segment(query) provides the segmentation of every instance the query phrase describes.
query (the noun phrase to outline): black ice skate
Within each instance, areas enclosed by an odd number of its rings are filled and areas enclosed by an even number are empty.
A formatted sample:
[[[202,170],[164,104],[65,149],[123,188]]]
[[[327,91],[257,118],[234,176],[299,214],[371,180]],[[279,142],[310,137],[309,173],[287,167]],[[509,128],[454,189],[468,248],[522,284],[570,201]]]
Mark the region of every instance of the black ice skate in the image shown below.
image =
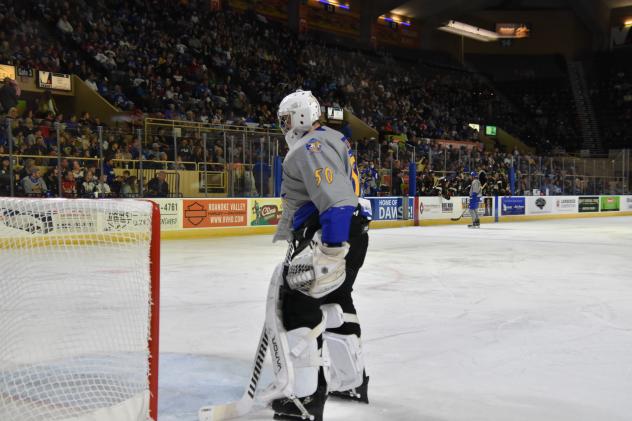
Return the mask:
[[[327,398],[326,387],[324,384],[319,384],[315,393],[309,396],[301,398],[297,398],[293,400],[288,398],[277,399],[272,402],[272,408],[274,411],[274,419],[279,420],[300,420],[323,421],[323,415],[324,405]]]
[[[343,399],[356,401],[368,404],[369,403],[368,396],[368,387],[369,377],[363,372],[363,382],[359,387],[342,391],[329,392],[331,396]]]
[[[473,223],[468,225],[468,228],[480,228],[480,222],[475,222]]]

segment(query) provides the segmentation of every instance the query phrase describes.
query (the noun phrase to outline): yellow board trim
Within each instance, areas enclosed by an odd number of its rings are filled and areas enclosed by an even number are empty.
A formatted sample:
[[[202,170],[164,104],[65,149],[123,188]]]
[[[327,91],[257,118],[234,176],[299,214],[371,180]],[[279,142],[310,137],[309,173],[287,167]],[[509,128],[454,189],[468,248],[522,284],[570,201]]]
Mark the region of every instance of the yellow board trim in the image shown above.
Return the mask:
[[[40,247],[52,247],[67,246],[65,247],[80,246],[109,245],[119,243],[124,243],[149,242],[151,235],[147,232],[127,232],[124,233],[79,234],[51,235],[44,234],[28,236],[0,237],[0,249],[24,249]]]
[[[566,214],[539,215],[515,216],[504,216],[500,218],[507,220],[502,222],[509,222],[532,221],[534,220],[575,219],[607,217],[628,216],[632,216],[632,212],[624,211],[625,212],[617,211],[611,212],[592,212],[588,213]]]
[[[450,219],[446,219],[426,220],[423,219],[419,221],[419,226],[423,227],[424,226],[449,225],[457,225],[470,224],[472,219],[468,216],[463,216],[460,220],[456,221],[451,221]],[[481,223],[494,223],[494,217],[480,217]]]
[[[218,237],[239,236],[250,235],[273,234],[276,230],[276,226],[271,225],[269,226],[247,226],[237,227],[215,228],[196,228],[168,231],[161,231],[161,239],[188,239],[203,238]]]
[[[396,228],[407,227],[414,226],[414,220],[379,220],[377,221],[371,221],[370,225],[370,229]]]

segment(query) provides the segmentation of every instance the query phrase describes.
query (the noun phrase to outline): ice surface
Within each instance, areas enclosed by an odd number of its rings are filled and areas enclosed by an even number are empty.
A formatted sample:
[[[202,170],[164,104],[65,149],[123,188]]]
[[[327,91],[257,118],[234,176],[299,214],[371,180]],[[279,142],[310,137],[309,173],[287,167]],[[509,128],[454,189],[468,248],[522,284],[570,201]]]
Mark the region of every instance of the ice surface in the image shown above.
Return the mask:
[[[369,252],[356,284],[356,302],[362,323],[367,370],[370,377],[370,406],[330,400],[326,405],[325,420],[484,421],[612,421],[632,419],[632,217],[615,217],[607,218],[482,225],[481,230],[469,230],[463,226],[423,227],[372,231]],[[264,300],[270,275],[285,253],[284,245],[272,245],[270,236],[247,237],[163,242],[162,277],[160,421],[195,421],[198,406],[239,399],[247,382],[264,315]],[[270,420],[272,412],[264,410],[245,419]]]

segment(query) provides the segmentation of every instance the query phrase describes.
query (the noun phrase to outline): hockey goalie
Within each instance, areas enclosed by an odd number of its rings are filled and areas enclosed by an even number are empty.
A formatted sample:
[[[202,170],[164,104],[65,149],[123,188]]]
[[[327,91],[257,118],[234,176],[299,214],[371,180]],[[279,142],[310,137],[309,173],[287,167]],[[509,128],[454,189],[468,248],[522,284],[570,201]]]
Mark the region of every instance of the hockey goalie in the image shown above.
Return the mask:
[[[270,405],[277,419],[322,421],[325,401],[330,396],[368,403],[367,389],[368,383],[362,352],[360,323],[352,299],[353,284],[364,261],[368,245],[368,229],[371,211],[367,201],[358,198],[360,189],[358,171],[347,138],[339,132],[320,124],[321,106],[311,92],[299,90],[285,97],[279,106],[278,117],[290,150],[283,163],[282,197],[284,210],[273,241],[288,241],[288,249],[285,261],[277,266],[271,280],[267,297],[265,326],[260,341],[251,382],[242,399],[236,403],[202,408],[199,413],[200,421],[208,421],[242,416],[256,404]],[[274,381],[262,390],[256,388],[267,348],[271,353]]]

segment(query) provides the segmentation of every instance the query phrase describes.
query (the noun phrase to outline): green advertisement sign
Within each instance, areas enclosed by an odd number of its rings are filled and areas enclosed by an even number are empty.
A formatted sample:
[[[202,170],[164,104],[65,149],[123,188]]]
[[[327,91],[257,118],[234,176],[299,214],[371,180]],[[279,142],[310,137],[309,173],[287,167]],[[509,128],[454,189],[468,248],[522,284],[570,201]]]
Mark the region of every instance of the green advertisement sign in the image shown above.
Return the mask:
[[[602,212],[611,211],[619,211],[620,209],[620,197],[618,196],[602,196],[601,199],[601,210]]]
[[[250,226],[271,225],[277,225],[282,214],[282,200],[279,198],[258,198],[258,199],[249,199],[250,213]]]
[[[599,196],[594,196],[592,197],[579,197],[578,206],[578,210],[580,213],[587,212],[599,212]]]

